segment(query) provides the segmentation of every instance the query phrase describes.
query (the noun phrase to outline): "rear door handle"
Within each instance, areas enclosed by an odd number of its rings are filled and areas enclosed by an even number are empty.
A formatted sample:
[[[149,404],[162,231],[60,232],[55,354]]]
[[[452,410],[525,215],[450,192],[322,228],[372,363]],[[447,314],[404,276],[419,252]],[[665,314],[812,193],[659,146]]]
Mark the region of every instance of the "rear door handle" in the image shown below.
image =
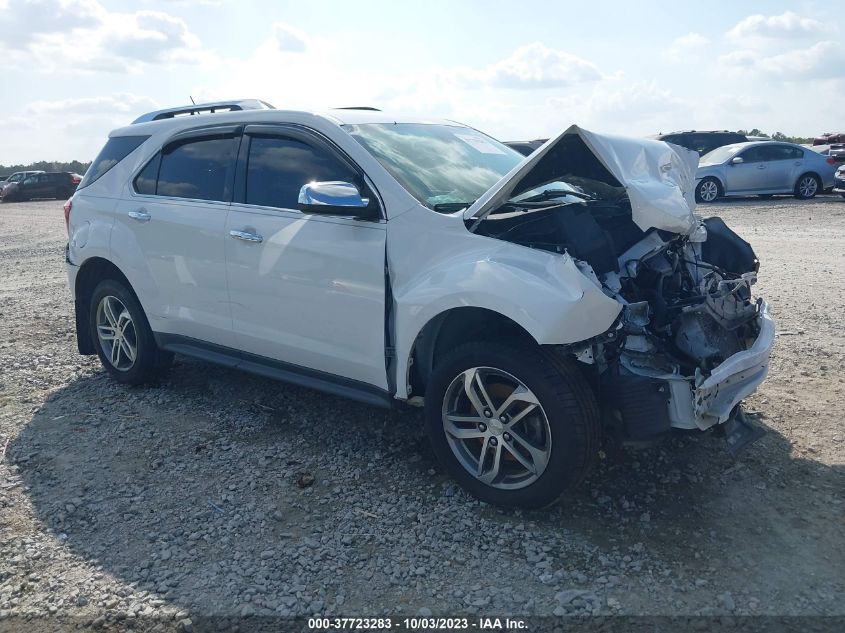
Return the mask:
[[[144,223],[150,221],[151,217],[149,213],[144,211],[140,210],[138,211],[130,211],[127,215],[131,218],[141,223]]]
[[[241,240],[255,243],[259,243],[263,242],[263,237],[254,233],[248,232],[247,231],[231,230],[229,233],[231,237]]]

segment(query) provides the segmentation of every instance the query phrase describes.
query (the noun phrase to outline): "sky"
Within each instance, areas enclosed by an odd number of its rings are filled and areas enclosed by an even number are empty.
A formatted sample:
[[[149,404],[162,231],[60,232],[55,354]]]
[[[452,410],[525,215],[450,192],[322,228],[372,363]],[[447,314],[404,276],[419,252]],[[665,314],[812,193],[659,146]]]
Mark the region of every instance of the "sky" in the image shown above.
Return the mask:
[[[110,132],[149,110],[211,100],[260,98],[280,108],[319,111],[334,107],[367,105],[424,118],[448,118],[471,125],[503,141],[549,137],[574,123],[599,132],[639,136],[684,129],[753,129],[804,136],[845,129],[845,16],[839,2],[725,1],[692,2],[622,1],[589,2],[437,0],[275,1],[243,0],[0,0],[0,54],[4,60],[0,93],[0,165],[40,160],[92,160]]]

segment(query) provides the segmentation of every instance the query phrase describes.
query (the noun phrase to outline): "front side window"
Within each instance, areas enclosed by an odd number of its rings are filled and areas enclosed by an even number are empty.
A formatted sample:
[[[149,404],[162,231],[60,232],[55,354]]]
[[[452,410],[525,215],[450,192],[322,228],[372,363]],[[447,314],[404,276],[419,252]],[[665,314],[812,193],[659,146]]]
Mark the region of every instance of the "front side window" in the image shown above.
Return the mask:
[[[433,209],[443,204],[442,210],[454,210],[454,205],[468,205],[472,203],[525,158],[522,154],[475,130],[466,127],[435,124],[392,123],[378,124],[345,125],[344,129],[359,143],[413,196],[423,204]]]
[[[289,209],[297,209],[298,195],[302,186],[310,182],[319,181],[341,181],[355,183],[358,178],[354,171],[339,160],[327,153],[298,140],[277,136],[251,136],[247,164],[245,202],[249,204]]]
[[[91,184],[101,177],[149,138],[149,136],[124,136],[110,138],[89,168],[77,188],[81,189]]]
[[[161,155],[154,195],[205,200],[228,201],[231,197],[229,189],[237,146],[237,138],[231,136],[194,139],[172,144],[164,148]]]

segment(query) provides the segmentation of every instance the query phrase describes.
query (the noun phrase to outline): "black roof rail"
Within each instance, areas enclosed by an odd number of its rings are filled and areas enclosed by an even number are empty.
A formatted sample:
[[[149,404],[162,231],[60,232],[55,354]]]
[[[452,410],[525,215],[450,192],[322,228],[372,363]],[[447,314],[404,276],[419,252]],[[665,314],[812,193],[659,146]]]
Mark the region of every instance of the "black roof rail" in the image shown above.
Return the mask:
[[[196,115],[205,113],[226,112],[247,110],[276,109],[270,103],[256,99],[246,99],[242,100],[226,101],[193,104],[160,110],[147,113],[132,121],[132,125],[141,123],[172,118],[185,115]]]
[[[381,109],[370,106],[349,106],[345,107],[337,107],[333,109],[348,110],[357,110],[370,111],[381,112]]]

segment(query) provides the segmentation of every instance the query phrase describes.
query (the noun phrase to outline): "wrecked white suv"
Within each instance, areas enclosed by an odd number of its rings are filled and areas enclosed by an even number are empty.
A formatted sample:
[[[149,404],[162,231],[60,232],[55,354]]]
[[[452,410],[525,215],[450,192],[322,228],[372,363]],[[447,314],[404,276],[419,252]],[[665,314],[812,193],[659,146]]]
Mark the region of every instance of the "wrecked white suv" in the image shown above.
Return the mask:
[[[734,449],[753,439],[757,432],[744,420],[738,404],[765,378],[775,331],[764,302],[751,296],[759,264],[750,246],[715,217],[703,221],[694,215],[695,153],[658,141],[608,137],[571,127],[526,158],[484,134],[453,122],[401,119],[370,109],[343,109],[321,114],[275,110],[258,101],[196,105],[151,113],[112,134],[65,209],[69,236],[67,266],[75,303],[79,352],[98,355],[111,376],[123,383],[143,383],[167,366],[176,352],[378,405],[422,404],[434,451],[455,478],[476,497],[501,505],[543,506],[584,476],[595,459],[603,433],[634,440],[656,437],[669,430],[723,428]]]

